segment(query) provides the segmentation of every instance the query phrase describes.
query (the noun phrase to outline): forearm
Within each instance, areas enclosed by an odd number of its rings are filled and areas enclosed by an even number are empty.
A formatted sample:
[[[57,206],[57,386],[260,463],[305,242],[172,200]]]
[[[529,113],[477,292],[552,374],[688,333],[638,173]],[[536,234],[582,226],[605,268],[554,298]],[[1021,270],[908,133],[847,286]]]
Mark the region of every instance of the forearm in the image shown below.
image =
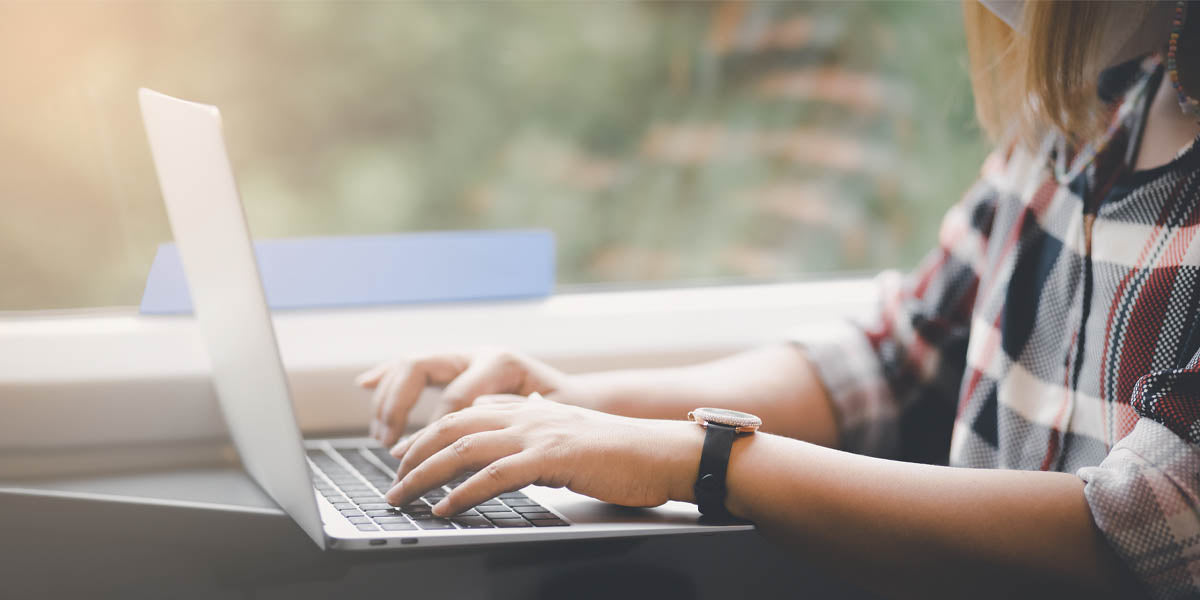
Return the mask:
[[[836,448],[837,434],[832,407],[813,368],[800,349],[790,343],[755,349],[716,361],[678,368],[615,371],[575,375],[554,399],[605,412],[633,417],[677,420],[697,406],[712,406],[753,413],[764,419],[765,431]]]
[[[846,575],[868,587],[897,597],[1074,597],[1085,591],[1089,598],[1130,596],[1123,570],[1096,530],[1084,499],[1082,481],[1068,473],[965,469],[912,464],[864,457],[769,435],[752,435],[736,441],[729,466],[727,507],[736,515],[753,520],[763,532],[794,547],[809,564]],[[684,485],[677,493],[691,495]]]

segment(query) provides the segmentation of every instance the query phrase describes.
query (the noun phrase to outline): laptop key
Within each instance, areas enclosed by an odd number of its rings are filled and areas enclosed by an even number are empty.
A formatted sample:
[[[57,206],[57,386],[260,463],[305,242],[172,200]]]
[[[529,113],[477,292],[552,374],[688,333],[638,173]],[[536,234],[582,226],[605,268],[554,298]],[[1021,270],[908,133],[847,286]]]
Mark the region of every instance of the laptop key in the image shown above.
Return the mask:
[[[524,514],[528,513],[549,512],[549,510],[539,505],[531,505],[529,506],[516,506],[512,507],[513,511]]]
[[[536,502],[527,498],[521,499],[517,498],[513,498],[504,500],[504,503],[511,507],[524,506],[539,506]]]
[[[363,504],[359,506],[363,510],[390,510],[394,508],[390,505],[386,503],[376,503],[372,504]]]
[[[512,492],[508,492],[500,494],[497,498],[506,499],[526,499],[528,498],[524,493],[517,491]]]
[[[541,527],[564,526],[569,525],[565,522],[556,518],[551,518],[549,519],[530,519],[530,522],[536,527]]]
[[[357,509],[344,509],[339,511],[342,515],[347,517],[356,516],[363,516],[363,512]]]
[[[401,462],[390,454],[387,449],[381,448],[372,448],[370,450],[374,456],[378,459],[393,472],[398,471]]]
[[[378,527],[372,524],[358,524],[356,526],[358,530],[363,531],[378,531],[379,529]]]
[[[422,518],[420,519],[413,519],[417,526],[424,530],[445,529],[455,529],[454,525],[449,519],[435,518]]]
[[[508,518],[506,519],[495,519],[491,521],[497,528],[525,528],[532,527],[531,524],[523,519],[517,518]]]
[[[479,504],[476,506],[504,506],[500,500],[493,498]]]
[[[400,513],[392,510],[367,510],[365,512],[367,516],[377,517],[388,516],[400,516]]]
[[[343,510],[344,509],[352,509],[356,507],[353,503],[345,502],[335,502],[332,504],[335,509]]]
[[[464,516],[451,518],[451,521],[460,527],[465,528],[492,528],[493,526],[488,520],[480,516]]]
[[[499,514],[513,514],[513,511],[507,507],[501,506],[481,506],[474,509],[482,514],[490,514],[494,513]]]
[[[398,531],[415,530],[418,528],[411,523],[404,522],[406,523],[390,523],[381,525],[382,529],[386,531]]]
[[[385,517],[375,517],[373,518],[375,522],[381,524],[407,523],[410,521],[408,519],[402,516],[387,516]]]
[[[368,524],[372,522],[371,519],[365,516],[357,516],[353,517],[348,517],[349,521],[354,524]]]

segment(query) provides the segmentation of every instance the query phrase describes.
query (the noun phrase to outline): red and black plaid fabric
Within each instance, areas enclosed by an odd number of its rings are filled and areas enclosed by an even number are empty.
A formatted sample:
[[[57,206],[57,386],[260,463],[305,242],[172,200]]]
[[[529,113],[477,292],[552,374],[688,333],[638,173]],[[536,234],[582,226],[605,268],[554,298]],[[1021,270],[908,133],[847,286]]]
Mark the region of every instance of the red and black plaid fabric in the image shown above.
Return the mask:
[[[1165,166],[1135,173],[1126,166],[1126,150],[1143,111],[1133,100],[1140,88],[1153,89],[1162,73],[1157,59],[1136,65],[1114,114],[1121,128],[1086,172],[1062,185],[1054,177],[1055,140],[1034,153],[1012,145],[986,161],[980,180],[946,216],[940,232],[940,247],[906,278],[888,272],[880,277],[881,308],[871,320],[851,324],[842,335],[811,340],[800,336],[833,398],[845,449],[871,455],[960,466],[1073,472],[1086,481],[1085,495],[1097,525],[1120,556],[1155,598],[1200,597],[1200,238],[1200,148],[1193,144]]]

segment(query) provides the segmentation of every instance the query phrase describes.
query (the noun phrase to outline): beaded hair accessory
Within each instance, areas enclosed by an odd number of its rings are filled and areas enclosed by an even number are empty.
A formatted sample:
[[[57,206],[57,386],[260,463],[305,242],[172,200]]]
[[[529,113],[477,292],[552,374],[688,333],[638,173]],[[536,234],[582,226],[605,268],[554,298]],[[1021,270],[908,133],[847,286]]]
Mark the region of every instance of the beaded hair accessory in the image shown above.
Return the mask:
[[[1177,66],[1177,53],[1178,41],[1181,36],[1186,17],[1187,5],[1186,0],[1177,0],[1169,40],[1166,64],[1167,74],[1177,94],[1178,102],[1184,114],[1200,118],[1200,100],[1190,97],[1183,88],[1179,76]]]

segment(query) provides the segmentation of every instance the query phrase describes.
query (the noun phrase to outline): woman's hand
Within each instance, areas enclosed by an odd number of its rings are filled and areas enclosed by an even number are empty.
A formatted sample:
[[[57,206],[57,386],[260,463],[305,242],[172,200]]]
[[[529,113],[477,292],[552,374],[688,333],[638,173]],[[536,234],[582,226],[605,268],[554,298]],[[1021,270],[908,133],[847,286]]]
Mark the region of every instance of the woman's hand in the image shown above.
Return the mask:
[[[531,484],[561,487],[608,502],[628,506],[657,506],[669,500],[690,501],[704,437],[702,429],[691,422],[636,419],[533,398],[514,396],[489,396],[478,399],[473,407],[448,414],[395,446],[391,453],[401,460],[396,483],[386,495],[392,505],[403,505],[467,470],[476,472],[432,508],[439,517],[456,514],[507,491],[515,490]]]
[[[373,391],[373,418],[369,430],[370,435],[387,447],[395,444],[403,432],[410,411],[425,387],[432,385],[446,385],[432,419],[470,406],[478,396],[493,394],[518,394],[524,396],[534,393],[549,394],[561,388],[568,376],[541,362],[513,352],[492,350],[474,353],[432,355],[398,360],[382,363],[359,376],[355,383]]]

